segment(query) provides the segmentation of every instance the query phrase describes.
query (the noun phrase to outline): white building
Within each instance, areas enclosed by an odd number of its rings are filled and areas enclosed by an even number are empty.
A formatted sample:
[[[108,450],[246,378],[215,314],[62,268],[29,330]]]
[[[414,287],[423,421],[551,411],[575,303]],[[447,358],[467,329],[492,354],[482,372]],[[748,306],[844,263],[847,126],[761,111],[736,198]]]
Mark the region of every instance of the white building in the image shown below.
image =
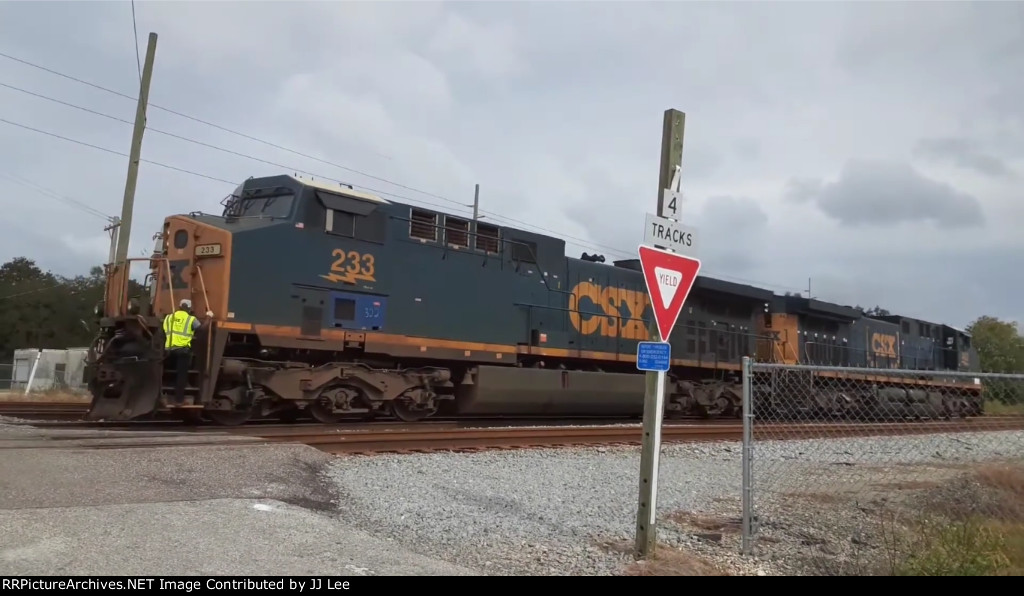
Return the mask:
[[[67,349],[25,349],[15,350],[10,390],[25,390],[31,380],[31,391],[44,391],[52,389],[64,389],[73,390],[85,388],[84,371],[88,348],[69,348]]]

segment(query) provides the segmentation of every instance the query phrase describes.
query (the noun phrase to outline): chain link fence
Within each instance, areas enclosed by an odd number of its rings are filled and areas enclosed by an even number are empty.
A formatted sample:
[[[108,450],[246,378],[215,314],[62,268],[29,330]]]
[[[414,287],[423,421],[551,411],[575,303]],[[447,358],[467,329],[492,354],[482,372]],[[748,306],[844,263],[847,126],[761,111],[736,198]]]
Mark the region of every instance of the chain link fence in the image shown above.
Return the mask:
[[[853,368],[760,363],[744,358],[744,419],[742,499],[742,553],[774,561],[798,574],[835,575],[978,575],[1019,574],[1024,567],[1024,542],[1024,375]]]
[[[41,350],[32,349],[18,350],[14,353],[13,362],[0,364],[0,392],[8,399],[20,394],[38,394],[45,393],[52,396],[62,394],[77,396],[86,391],[87,385],[84,377],[86,350],[81,348]]]

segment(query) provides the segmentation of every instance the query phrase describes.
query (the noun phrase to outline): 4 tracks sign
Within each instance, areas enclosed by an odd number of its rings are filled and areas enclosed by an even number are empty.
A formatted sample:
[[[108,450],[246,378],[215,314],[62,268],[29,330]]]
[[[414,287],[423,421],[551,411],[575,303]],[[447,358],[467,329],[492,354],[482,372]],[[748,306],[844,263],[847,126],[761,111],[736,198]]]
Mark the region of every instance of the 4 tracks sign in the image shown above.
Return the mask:
[[[697,230],[680,224],[678,215],[682,198],[680,187],[685,115],[681,111],[669,109],[664,114],[661,167],[657,215],[646,214],[643,242],[638,249],[645,283],[654,315],[659,341],[639,341],[637,347],[637,369],[648,373],[644,400],[643,439],[640,467],[640,486],[637,515],[636,558],[646,558],[654,552],[656,543],[656,507],[661,431],[668,371],[671,367],[672,346],[669,339],[701,267],[700,260],[691,255],[697,250]]]

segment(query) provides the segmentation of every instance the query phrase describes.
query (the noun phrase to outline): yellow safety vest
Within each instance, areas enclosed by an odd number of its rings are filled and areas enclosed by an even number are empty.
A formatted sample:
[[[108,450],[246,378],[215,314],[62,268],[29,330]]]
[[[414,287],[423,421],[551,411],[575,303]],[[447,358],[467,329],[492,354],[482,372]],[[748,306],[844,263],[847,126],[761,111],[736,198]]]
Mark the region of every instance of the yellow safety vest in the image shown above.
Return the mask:
[[[163,322],[163,328],[166,338],[164,347],[168,349],[175,348],[190,347],[193,335],[192,325],[196,318],[183,310],[179,310],[174,313],[166,316]]]

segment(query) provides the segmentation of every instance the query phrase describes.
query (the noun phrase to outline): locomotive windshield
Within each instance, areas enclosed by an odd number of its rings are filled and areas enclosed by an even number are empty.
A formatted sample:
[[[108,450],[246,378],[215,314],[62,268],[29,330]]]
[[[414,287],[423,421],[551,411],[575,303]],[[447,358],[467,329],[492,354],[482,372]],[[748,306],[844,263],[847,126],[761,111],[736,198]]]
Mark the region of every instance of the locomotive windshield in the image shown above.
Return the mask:
[[[290,216],[295,198],[293,191],[282,189],[253,189],[231,196],[225,204],[224,217],[244,217],[285,218]]]

